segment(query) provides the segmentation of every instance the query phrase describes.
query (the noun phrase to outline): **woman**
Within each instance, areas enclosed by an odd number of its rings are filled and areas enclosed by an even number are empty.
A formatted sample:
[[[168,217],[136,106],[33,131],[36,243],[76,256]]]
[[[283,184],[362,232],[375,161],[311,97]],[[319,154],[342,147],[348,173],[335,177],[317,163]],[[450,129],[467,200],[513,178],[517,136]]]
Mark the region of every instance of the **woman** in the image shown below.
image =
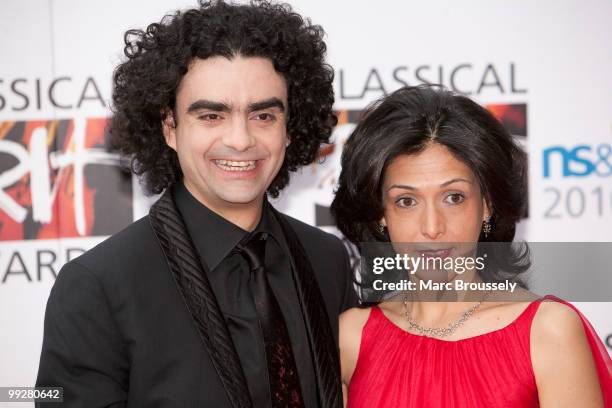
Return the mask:
[[[612,406],[611,362],[603,346],[584,317],[570,305],[551,296],[540,298],[526,290],[518,275],[526,269],[527,253],[515,252],[508,246],[500,245],[493,268],[471,269],[461,275],[462,280],[474,283],[497,282],[509,277],[522,286],[513,291],[493,294],[486,290],[475,292],[453,291],[454,301],[425,301],[422,293],[405,290],[392,299],[371,307],[350,309],[340,317],[340,347],[345,400],[349,408],[372,407],[595,407]],[[526,156],[499,122],[484,109],[467,98],[433,87],[411,87],[398,90],[368,110],[345,146],[338,191],[332,207],[339,229],[363,251],[366,242],[391,242],[396,252],[401,243],[407,243],[432,255],[452,256],[461,243],[511,243],[525,204]],[[432,277],[420,272],[409,276],[414,283]],[[434,281],[450,281],[458,275],[437,275],[433,275]],[[451,299],[449,291],[438,291],[435,296],[442,299]]]

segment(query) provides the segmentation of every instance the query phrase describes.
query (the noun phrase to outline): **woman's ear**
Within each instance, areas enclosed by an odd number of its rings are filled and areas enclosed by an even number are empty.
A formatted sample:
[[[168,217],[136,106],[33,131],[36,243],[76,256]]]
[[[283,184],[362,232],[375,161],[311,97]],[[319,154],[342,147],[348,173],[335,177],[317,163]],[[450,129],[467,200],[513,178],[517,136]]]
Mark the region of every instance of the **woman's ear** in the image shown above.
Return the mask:
[[[483,198],[483,214],[484,220],[490,220],[490,219],[492,215],[492,210],[488,200],[484,197]]]
[[[387,225],[384,215],[380,220],[377,228],[379,233],[383,235],[385,235],[388,231]]]

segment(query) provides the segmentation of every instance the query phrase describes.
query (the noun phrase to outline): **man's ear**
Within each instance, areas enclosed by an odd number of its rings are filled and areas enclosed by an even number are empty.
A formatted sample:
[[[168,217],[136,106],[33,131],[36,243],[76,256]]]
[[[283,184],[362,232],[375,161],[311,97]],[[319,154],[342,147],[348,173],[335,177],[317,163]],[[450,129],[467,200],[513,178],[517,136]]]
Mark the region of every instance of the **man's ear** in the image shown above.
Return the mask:
[[[163,113],[162,124],[162,129],[165,140],[167,145],[176,151],[176,123],[172,109]]]

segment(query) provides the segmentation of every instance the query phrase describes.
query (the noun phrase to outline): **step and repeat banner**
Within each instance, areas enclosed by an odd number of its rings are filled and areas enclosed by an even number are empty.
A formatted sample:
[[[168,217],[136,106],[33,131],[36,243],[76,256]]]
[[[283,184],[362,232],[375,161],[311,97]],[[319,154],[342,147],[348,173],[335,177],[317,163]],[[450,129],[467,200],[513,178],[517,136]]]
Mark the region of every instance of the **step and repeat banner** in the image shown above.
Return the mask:
[[[336,108],[340,119],[334,133],[334,143],[321,149],[319,162],[302,169],[274,203],[278,209],[311,224],[335,233],[329,210],[338,173],[343,143],[352,131],[361,111],[371,102],[401,86],[435,82],[469,96],[492,111],[519,140],[529,154],[529,210],[519,227],[518,238],[540,242],[612,242],[612,73],[612,4],[608,1],[531,1],[495,2],[480,0],[460,3],[442,0],[422,2],[293,0],[294,8],[326,29],[329,62],[335,69]],[[62,265],[145,214],[155,198],[144,196],[137,180],[121,171],[119,157],[107,151],[105,126],[110,114],[111,78],[114,67],[122,60],[123,34],[129,28],[142,28],[174,10],[195,6],[193,2],[170,0],[84,2],[75,0],[9,0],[0,5],[0,275],[0,386],[30,386],[34,384],[42,339],[44,310],[48,294]],[[612,302],[580,302],[579,306],[612,351]]]

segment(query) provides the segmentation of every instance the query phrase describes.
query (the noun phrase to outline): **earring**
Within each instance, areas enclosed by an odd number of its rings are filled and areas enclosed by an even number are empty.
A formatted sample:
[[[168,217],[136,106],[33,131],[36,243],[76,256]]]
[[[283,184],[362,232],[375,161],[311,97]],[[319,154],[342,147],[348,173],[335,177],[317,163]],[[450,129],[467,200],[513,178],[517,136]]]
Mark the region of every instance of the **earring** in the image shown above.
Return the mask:
[[[484,235],[485,238],[488,238],[488,234],[491,233],[492,227],[489,220],[490,220],[490,218],[483,220],[483,224],[482,228]]]
[[[379,232],[384,235],[385,233],[386,226],[382,224],[379,224]]]

